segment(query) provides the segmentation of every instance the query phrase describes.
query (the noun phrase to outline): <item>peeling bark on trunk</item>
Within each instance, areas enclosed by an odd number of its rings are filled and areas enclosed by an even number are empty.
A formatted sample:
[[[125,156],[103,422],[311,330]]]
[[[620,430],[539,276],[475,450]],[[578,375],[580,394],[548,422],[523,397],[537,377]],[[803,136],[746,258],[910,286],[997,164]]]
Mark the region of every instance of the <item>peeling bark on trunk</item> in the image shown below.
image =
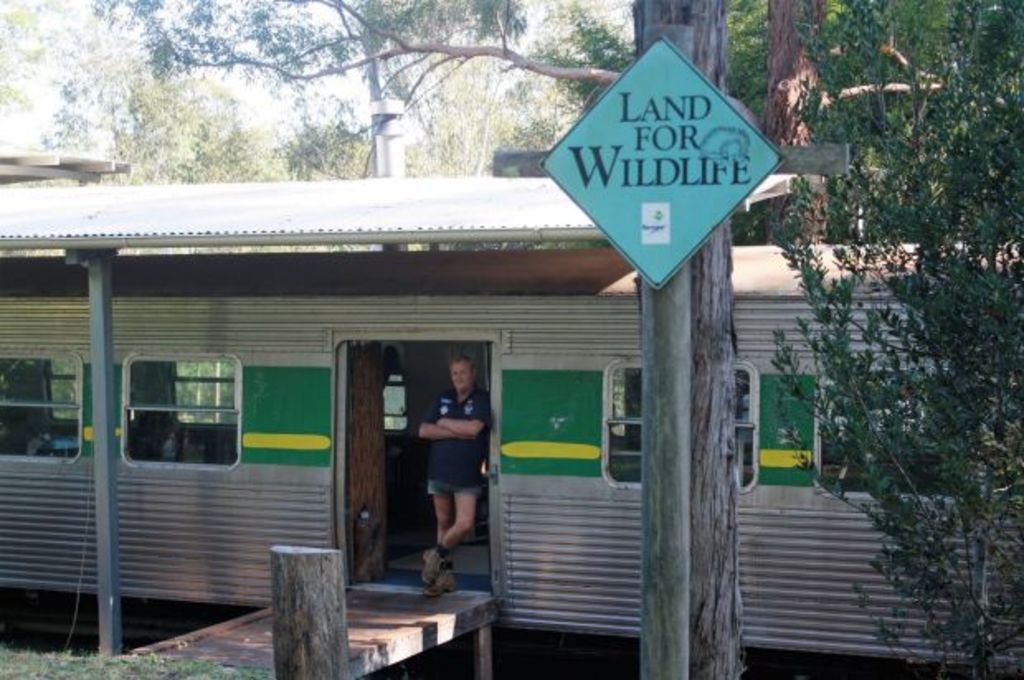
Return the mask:
[[[768,0],[769,48],[768,67],[769,73],[768,88],[764,118],[764,132],[768,139],[780,146],[801,146],[811,144],[811,131],[803,120],[803,107],[808,90],[818,82],[818,74],[807,54],[798,26],[808,21],[812,31],[816,32],[821,25],[825,0],[813,0],[809,7],[810,17],[806,17],[808,5],[790,0]],[[782,218],[788,200],[784,197],[771,200],[775,219],[766,221],[764,243],[773,243],[773,223]],[[813,219],[805,226],[809,234],[820,230],[820,225]]]
[[[693,260],[693,371],[691,420],[693,461],[691,467],[691,678],[738,678],[741,673],[741,603],[739,587],[737,504],[737,470],[734,419],[735,392],[733,330],[733,295],[731,285],[731,226],[727,223],[721,226]]]
[[[765,135],[777,145],[808,145],[811,139],[810,131],[801,118],[803,101],[809,86],[817,83],[818,78],[816,70],[810,61],[798,30],[798,25],[804,21],[803,3],[786,0],[768,0],[768,19],[770,38],[768,66],[769,74],[767,103],[765,113]],[[823,10],[823,0],[812,0],[810,24],[815,31],[820,24]]]
[[[385,446],[383,418],[383,361],[380,343],[354,343],[350,351],[351,381],[351,392],[349,420],[350,442],[348,457],[349,501],[349,516],[352,522],[353,581],[372,581],[382,579],[385,571],[386,545],[386,507]]]

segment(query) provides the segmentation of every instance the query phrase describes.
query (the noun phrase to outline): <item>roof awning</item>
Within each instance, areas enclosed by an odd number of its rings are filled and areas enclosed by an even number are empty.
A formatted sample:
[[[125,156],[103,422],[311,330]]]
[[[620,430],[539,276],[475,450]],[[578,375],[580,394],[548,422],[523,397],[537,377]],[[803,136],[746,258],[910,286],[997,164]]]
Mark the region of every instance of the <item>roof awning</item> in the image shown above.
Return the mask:
[[[145,186],[108,186],[45,188],[12,188],[0,190],[0,249],[132,248],[270,246],[451,242],[558,242],[605,239],[586,214],[549,179],[468,178],[382,179],[329,182]],[[754,196],[775,196],[789,175],[770,176],[755,192]]]
[[[0,151],[0,184],[8,184],[33,181],[65,179],[82,182],[97,182],[105,175],[130,173],[131,166],[126,163],[89,158],[43,153],[16,153]]]

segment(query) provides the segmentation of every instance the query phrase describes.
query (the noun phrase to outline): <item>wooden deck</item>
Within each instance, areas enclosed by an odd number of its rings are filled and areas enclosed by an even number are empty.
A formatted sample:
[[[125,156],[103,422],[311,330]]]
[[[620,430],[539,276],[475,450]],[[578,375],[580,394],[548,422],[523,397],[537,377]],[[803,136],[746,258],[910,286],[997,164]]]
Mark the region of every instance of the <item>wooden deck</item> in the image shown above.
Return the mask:
[[[498,602],[491,594],[470,591],[447,594],[435,599],[425,598],[418,589],[380,586],[354,588],[347,593],[351,677],[357,678],[395,664],[467,633],[489,628],[498,616]],[[272,611],[265,609],[235,619],[132,651],[134,655],[155,654],[166,658],[204,660],[227,666],[273,669]]]

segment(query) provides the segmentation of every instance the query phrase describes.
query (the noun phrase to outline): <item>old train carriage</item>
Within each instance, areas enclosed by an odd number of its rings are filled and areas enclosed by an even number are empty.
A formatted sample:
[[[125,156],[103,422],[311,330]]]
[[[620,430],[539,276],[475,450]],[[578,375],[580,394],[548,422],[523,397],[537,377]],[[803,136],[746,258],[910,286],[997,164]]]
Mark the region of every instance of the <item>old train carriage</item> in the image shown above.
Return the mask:
[[[578,241],[597,237],[583,215],[544,180],[402,180],[313,185],[5,190],[0,205],[0,249],[145,248],[145,253],[114,258],[114,329],[122,591],[125,596],[253,604],[269,600],[267,546],[280,543],[332,546],[347,538],[356,551],[369,528],[386,539],[385,570],[368,577],[396,584],[415,577],[417,550],[431,542],[431,517],[425,494],[425,444],[414,437],[420,415],[446,380],[445,362],[454,351],[472,354],[495,406],[485,521],[456,561],[462,587],[490,589],[501,597],[505,626],[616,635],[637,635],[640,603],[639,321],[634,279],[627,265],[608,248],[374,251],[201,254],[158,249],[180,247],[325,244]],[[793,426],[813,440],[814,422],[784,398],[771,367],[774,330],[791,329],[803,308],[794,280],[772,248],[738,248],[735,252],[737,429],[742,455],[741,566],[747,646],[868,654],[886,654],[854,590],[855,583],[885,599],[884,586],[868,565],[878,545],[866,519],[819,491],[799,462],[817,453],[788,449],[782,433]],[[90,383],[85,276],[82,269],[36,253],[0,257],[0,588],[95,590]],[[353,484],[369,475],[382,478],[383,506],[354,499]]]

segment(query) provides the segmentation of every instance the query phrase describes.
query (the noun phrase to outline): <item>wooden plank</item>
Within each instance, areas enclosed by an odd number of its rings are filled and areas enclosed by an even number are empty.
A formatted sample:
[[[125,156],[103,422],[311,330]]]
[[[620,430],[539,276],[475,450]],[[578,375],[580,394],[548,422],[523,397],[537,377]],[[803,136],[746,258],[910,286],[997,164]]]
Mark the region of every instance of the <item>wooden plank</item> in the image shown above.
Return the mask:
[[[843,144],[821,144],[810,146],[785,146],[780,149],[783,157],[782,164],[775,172],[781,174],[812,175],[826,176],[846,174],[849,170],[849,145]]]
[[[49,167],[25,165],[6,165],[0,164],[0,183],[36,180],[57,179],[68,179],[82,181],[97,181],[101,178],[99,174],[66,170],[57,167]]]
[[[779,174],[812,175],[820,175],[824,176],[846,174],[849,168],[849,146],[844,144],[822,144],[810,146],[784,146],[779,149],[783,159],[780,167],[775,172]],[[546,177],[541,164],[548,151],[499,151],[494,154],[492,175],[498,177]]]
[[[353,677],[360,677],[395,664],[460,636],[489,626],[496,621],[499,611],[497,600],[488,594],[476,592],[457,592],[438,598],[426,598],[415,588],[377,586],[350,590],[347,595],[348,617],[349,666]],[[242,617],[136,650],[132,654],[155,654],[170,658],[210,661],[221,665],[273,669],[273,618],[269,608]]]
[[[0,164],[13,165],[50,166],[59,166],[61,163],[61,157],[51,154],[13,154],[11,155],[0,155]]]
[[[131,652],[131,656],[137,656],[151,654],[158,654],[168,650],[181,649],[192,646],[196,643],[207,638],[224,636],[229,632],[263,620],[271,621],[272,612],[270,608],[265,608],[234,619],[204,628],[173,638],[135,649]]]

